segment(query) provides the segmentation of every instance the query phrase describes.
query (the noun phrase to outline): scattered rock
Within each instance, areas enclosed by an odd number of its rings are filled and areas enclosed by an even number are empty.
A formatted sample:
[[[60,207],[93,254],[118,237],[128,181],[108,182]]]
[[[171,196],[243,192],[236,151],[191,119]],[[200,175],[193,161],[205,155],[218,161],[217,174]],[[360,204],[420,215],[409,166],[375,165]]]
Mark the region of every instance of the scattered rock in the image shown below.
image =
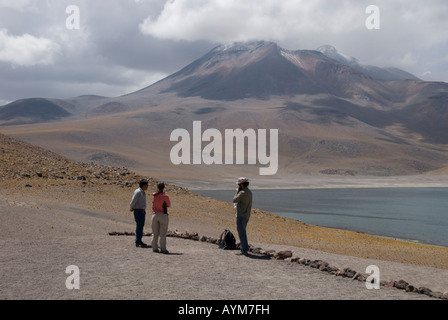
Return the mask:
[[[292,257],[292,251],[287,250],[285,251],[280,251],[276,253],[275,252],[274,258],[278,260],[284,260],[284,259]]]
[[[344,271],[345,271],[343,275],[342,276],[344,277],[353,278],[357,272],[356,271],[349,268],[345,268]]]
[[[422,294],[427,295],[429,296],[432,292],[433,291],[428,288],[424,287],[419,287],[418,289],[418,293]]]
[[[317,264],[321,261],[319,260],[312,260],[314,261],[310,261],[309,266],[313,268],[319,268],[319,264]]]
[[[380,285],[381,287],[385,287],[388,282],[389,281],[384,280],[380,280]]]
[[[383,286],[387,288],[390,287],[394,287],[395,285],[395,281],[393,280],[391,280],[387,282],[387,283]]]
[[[261,254],[263,250],[261,250],[263,249],[258,247],[256,248],[251,248],[248,250],[252,253],[257,254]]]
[[[357,279],[358,281],[362,282],[366,282],[368,278],[371,275],[364,273],[359,273]],[[373,284],[373,281],[372,282]]]
[[[407,282],[403,280],[398,280],[400,281],[395,282],[394,286],[397,288],[401,290],[405,290],[406,288],[409,284],[408,282],[407,284]]]
[[[338,268],[334,266],[329,266],[331,265],[327,266],[327,272],[329,272],[331,274],[335,274],[337,272]]]
[[[407,285],[405,289],[406,292],[414,292],[418,293],[418,289],[416,288],[412,285]]]
[[[441,299],[443,295],[441,292],[431,292],[429,295],[429,296],[434,298]]]
[[[345,273],[345,271],[341,269],[339,269],[335,272],[335,276],[343,276]]]
[[[267,250],[266,253],[267,256],[274,257],[275,253],[275,250]]]
[[[249,250],[253,253],[266,255],[273,257],[278,260],[283,260],[309,266],[329,273],[333,275],[360,281],[365,283],[370,275],[365,273],[359,273],[349,268],[339,269],[337,267],[329,265],[327,262],[320,260],[311,260],[304,258],[292,257],[292,251],[288,250],[276,252],[273,250],[263,250],[262,248],[250,246]],[[448,300],[448,291],[443,293],[439,292],[434,292],[428,288],[422,287],[417,288],[403,280],[396,281],[392,280],[387,281],[383,280],[380,283],[381,286],[388,288],[394,287],[400,290],[405,290],[406,292],[424,294],[430,297]],[[199,236],[198,233],[189,233],[187,232],[183,234],[178,232],[168,231],[167,236],[170,237],[174,237],[196,241],[206,242],[216,244],[220,241],[219,240],[211,237]],[[109,232],[108,235],[113,236],[134,236],[135,232]],[[151,236],[151,233],[145,233],[144,236]]]
[[[355,275],[350,279],[353,281],[358,279],[360,275],[360,273],[356,272]]]
[[[328,271],[328,266],[330,265],[326,262],[324,261],[319,261],[318,264],[318,268],[320,271],[324,271],[324,272]]]

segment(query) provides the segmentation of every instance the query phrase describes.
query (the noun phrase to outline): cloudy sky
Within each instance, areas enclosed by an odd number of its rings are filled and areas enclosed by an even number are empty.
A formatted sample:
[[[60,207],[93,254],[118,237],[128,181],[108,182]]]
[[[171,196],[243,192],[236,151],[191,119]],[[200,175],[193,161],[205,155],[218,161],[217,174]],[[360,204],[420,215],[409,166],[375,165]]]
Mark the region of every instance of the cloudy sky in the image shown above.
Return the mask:
[[[117,96],[129,93],[147,86],[178,70],[206,53],[218,44],[252,40],[268,40],[276,42],[285,49],[314,49],[325,44],[331,44],[344,54],[355,57],[363,64],[400,67],[427,81],[448,81],[448,0],[196,0],[0,0],[0,105],[19,99],[31,97],[66,98],[87,94]],[[379,29],[369,30],[365,24],[371,14],[365,11],[370,4],[376,5],[380,12]],[[74,6],[79,9],[79,29],[76,24],[77,12],[71,10]]]

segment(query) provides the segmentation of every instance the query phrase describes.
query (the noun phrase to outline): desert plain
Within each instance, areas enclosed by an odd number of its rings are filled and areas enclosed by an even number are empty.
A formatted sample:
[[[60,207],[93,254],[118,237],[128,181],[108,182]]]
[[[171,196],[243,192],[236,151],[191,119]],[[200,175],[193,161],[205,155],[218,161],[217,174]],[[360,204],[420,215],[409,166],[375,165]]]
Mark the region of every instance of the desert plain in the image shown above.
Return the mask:
[[[164,177],[137,174],[126,168],[116,168],[74,161],[39,147],[1,135],[0,217],[1,223],[0,244],[0,299],[21,300],[64,300],[69,299],[132,300],[137,299],[160,300],[220,300],[225,299],[264,300],[369,300],[373,299],[414,300],[442,298],[448,289],[448,248],[433,246],[353,232],[320,227],[285,218],[257,209],[255,203],[248,229],[250,246],[277,251],[291,250],[293,259],[279,260],[257,253],[248,257],[236,255],[234,251],[220,250],[216,244],[173,237],[168,238],[168,255],[158,254],[149,249],[135,248],[133,236],[110,236],[110,232],[133,232],[136,226],[128,205],[139,180],[144,177],[150,180],[150,194]],[[200,236],[218,238],[223,230],[229,229],[236,235],[233,205],[198,195],[187,187],[188,180],[178,184],[170,183],[166,191],[172,199],[169,231],[180,234],[196,233]],[[438,294],[434,296],[408,292],[384,285],[378,290],[368,290],[365,283],[327,273],[296,262],[298,258],[324,261],[340,270],[349,268],[363,274],[367,267],[373,265],[378,266],[382,283],[403,280],[417,288],[425,287]],[[70,275],[66,270],[73,265],[80,269],[80,289],[67,289],[66,282]],[[421,175],[420,183],[443,185],[443,179]],[[149,212],[145,228],[146,233],[151,233]],[[265,184],[254,181],[254,192]],[[232,189],[234,181],[221,181]],[[408,181],[403,178],[396,181],[402,185]],[[150,237],[144,237],[145,243],[150,243]]]

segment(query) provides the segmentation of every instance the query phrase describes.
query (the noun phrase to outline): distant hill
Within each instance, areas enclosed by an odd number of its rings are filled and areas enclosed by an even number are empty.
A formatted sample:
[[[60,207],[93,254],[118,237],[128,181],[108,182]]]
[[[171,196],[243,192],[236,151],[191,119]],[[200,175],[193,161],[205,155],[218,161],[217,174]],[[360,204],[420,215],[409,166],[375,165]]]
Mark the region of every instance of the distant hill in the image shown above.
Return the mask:
[[[214,49],[178,72],[155,84],[136,93],[141,96],[147,93],[148,99],[158,93],[174,93],[180,97],[198,97],[209,100],[234,101],[245,99],[267,100],[279,97],[288,98],[308,95],[312,100],[308,106],[317,113],[322,112],[322,108],[347,117],[353,117],[368,124],[382,128],[389,125],[400,124],[410,131],[420,134],[429,142],[448,144],[448,131],[445,126],[448,121],[448,84],[440,82],[425,82],[405,71],[394,68],[383,68],[360,65],[355,58],[349,58],[342,55],[333,47],[325,46],[315,51],[309,50],[288,51],[271,42],[260,42],[239,43],[229,46],[222,45]]]
[[[78,181],[80,184],[85,183],[102,185],[105,184],[111,184],[129,187],[134,187],[142,177],[138,176],[134,173],[125,168],[110,167],[98,165],[91,163],[83,163],[72,160],[51,151],[13,138],[6,135],[0,134],[0,181],[5,180],[19,180],[39,182],[58,181],[62,183],[69,180]]]
[[[59,105],[47,99],[41,98],[32,98],[30,99],[25,99],[16,101],[6,105],[0,109],[0,120],[9,121],[9,124],[20,124],[42,122],[53,121],[62,119],[71,115],[72,114]]]
[[[174,166],[169,159],[173,144],[170,140],[171,131],[180,128],[191,130],[193,121],[201,121],[203,129],[279,129],[279,176],[286,178],[302,174],[326,176],[383,176],[412,175],[432,172],[442,174],[448,166],[448,84],[441,82],[426,82],[403,70],[362,65],[355,59],[340,53],[333,47],[325,46],[315,50],[286,50],[271,42],[257,41],[218,46],[184,68],[148,87],[120,97],[83,96],[64,100],[44,99],[30,99],[17,101],[0,109],[0,131],[58,152],[76,160],[89,161],[110,165],[122,165],[141,171],[152,171],[171,177],[226,179],[231,176],[258,174],[258,166]],[[11,123],[25,123],[25,114],[31,123],[25,126],[15,126]]]

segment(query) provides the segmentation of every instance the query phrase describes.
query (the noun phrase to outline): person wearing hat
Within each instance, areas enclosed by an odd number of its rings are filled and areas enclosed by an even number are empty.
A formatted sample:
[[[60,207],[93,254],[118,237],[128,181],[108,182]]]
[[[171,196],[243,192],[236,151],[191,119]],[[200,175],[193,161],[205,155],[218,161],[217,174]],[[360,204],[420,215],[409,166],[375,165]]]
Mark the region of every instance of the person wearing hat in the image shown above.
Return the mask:
[[[167,208],[171,206],[170,199],[168,195],[164,193],[165,185],[162,181],[161,183],[158,183],[158,192],[153,194],[153,205],[152,228],[153,233],[152,244],[152,248],[154,252],[159,252],[159,246],[158,244],[160,236],[160,252],[165,254],[169,253],[166,247],[166,236],[168,229],[168,225],[169,221]]]
[[[249,184],[249,179],[243,177],[239,178],[237,183],[238,187],[237,191],[233,199],[233,203],[235,204],[236,212],[236,219],[237,231],[239,236],[240,242],[240,248],[241,254],[246,255],[248,254],[248,243],[246,229],[247,225],[249,221],[252,207],[252,191],[248,188]]]
[[[130,204],[130,211],[134,213],[134,216],[136,224],[136,230],[135,235],[136,233],[135,243],[136,247],[146,248],[148,246],[142,242],[143,233],[144,225],[145,225],[146,209],[147,204],[146,199],[146,195],[145,191],[147,191],[149,186],[148,180],[142,179],[139,183],[139,188],[135,190]]]

